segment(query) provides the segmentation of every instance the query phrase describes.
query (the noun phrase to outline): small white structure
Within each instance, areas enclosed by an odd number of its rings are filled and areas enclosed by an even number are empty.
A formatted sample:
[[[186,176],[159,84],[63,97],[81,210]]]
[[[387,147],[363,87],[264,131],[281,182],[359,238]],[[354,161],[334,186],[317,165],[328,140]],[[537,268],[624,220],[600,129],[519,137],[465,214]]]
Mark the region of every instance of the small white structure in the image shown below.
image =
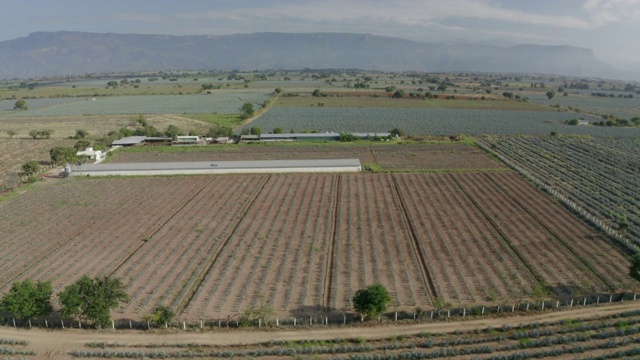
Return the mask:
[[[299,173],[360,172],[362,168],[359,159],[326,159],[324,160],[268,160],[246,161],[223,161],[201,162],[129,163],[83,164],[71,167],[69,176],[139,176],[201,174],[237,174],[241,173],[248,174],[271,173]]]
[[[578,119],[578,125],[582,125],[584,126],[589,125],[589,121],[588,121],[584,119]]]
[[[100,150],[95,151],[92,147],[88,147],[83,151],[78,151],[75,155],[81,156],[85,156],[92,160],[93,160],[97,163],[101,162],[105,157],[105,153],[104,153]]]

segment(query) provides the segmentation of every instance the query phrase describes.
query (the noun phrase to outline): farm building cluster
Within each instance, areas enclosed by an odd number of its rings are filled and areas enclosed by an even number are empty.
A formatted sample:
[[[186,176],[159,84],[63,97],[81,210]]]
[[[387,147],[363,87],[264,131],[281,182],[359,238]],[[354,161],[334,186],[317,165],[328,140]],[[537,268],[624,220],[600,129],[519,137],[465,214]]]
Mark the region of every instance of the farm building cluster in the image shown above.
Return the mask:
[[[120,146],[124,147],[135,146],[164,146],[168,145],[175,146],[193,146],[215,144],[222,144],[233,143],[237,141],[243,142],[252,141],[339,141],[342,134],[331,132],[326,133],[298,133],[276,134],[242,135],[237,139],[229,137],[208,138],[197,136],[177,136],[175,139],[170,137],[160,137],[132,136],[113,141],[112,146]],[[391,133],[350,133],[346,134],[356,139],[391,139]]]

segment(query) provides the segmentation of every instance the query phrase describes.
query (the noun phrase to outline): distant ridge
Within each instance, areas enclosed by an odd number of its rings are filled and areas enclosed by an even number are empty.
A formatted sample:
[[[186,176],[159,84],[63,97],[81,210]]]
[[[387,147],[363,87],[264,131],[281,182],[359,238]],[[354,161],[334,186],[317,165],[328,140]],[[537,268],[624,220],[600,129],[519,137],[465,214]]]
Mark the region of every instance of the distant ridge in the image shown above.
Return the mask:
[[[91,73],[193,69],[227,69],[250,70],[254,69],[353,68],[367,70],[390,71],[456,72],[460,71],[536,73],[598,77],[620,77],[615,68],[596,59],[592,50],[570,46],[521,45],[506,46],[457,42],[423,43],[397,38],[351,33],[261,33],[214,36],[182,36],[71,32],[36,32],[22,38],[0,42],[0,79],[23,78]]]

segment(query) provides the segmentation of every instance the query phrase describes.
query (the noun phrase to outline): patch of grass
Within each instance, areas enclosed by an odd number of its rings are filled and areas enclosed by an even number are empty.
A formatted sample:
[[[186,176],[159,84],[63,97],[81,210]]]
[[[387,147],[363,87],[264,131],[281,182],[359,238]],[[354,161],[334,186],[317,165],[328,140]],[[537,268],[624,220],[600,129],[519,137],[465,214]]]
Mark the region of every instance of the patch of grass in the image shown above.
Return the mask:
[[[182,114],[181,116],[188,118],[205,122],[213,125],[230,127],[232,128],[237,126],[241,124],[243,120],[240,116],[240,114],[220,114],[216,113],[210,114],[197,114],[193,113],[191,114]]]

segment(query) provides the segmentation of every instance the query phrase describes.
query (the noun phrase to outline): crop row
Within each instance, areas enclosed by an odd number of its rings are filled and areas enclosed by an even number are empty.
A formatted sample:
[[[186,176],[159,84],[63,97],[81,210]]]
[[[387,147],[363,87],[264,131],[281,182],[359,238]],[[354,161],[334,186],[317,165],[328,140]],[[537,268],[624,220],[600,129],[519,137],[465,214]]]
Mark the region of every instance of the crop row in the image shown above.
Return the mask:
[[[638,175],[640,168],[640,159],[637,140],[629,139],[618,139],[614,141],[599,138],[579,139],[568,137],[544,137],[540,138],[518,137],[485,137],[481,141],[493,151],[518,165],[544,183],[548,187],[556,190],[598,218],[604,220],[611,227],[620,229],[621,224],[627,224],[628,228],[620,232],[619,236],[625,236],[640,245],[640,179]]]
[[[441,109],[391,108],[280,108],[276,107],[269,110],[252,124],[259,127],[264,131],[271,131],[275,128],[294,129],[298,131],[309,130],[341,132],[385,132],[394,127],[402,128],[410,135],[449,135],[459,133],[472,135],[493,134],[522,134],[537,135],[548,134],[553,131],[562,134],[576,134],[598,136],[632,137],[640,135],[640,128],[608,128],[585,126],[569,126],[561,123],[582,115],[563,112],[491,110]],[[593,121],[599,118],[585,116]]]

